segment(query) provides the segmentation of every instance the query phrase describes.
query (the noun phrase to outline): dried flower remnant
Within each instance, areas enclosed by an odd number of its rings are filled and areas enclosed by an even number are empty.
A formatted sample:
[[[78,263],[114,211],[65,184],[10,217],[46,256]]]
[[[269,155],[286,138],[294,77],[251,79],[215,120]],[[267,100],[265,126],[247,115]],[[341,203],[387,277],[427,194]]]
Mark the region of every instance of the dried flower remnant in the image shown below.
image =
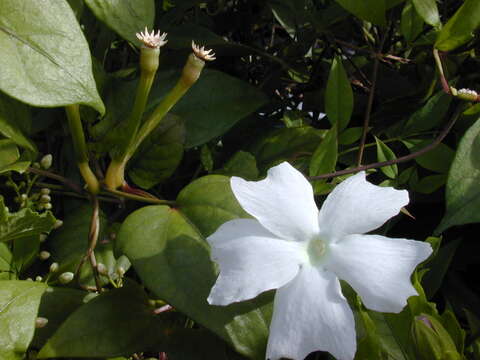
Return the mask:
[[[213,49],[206,50],[204,46],[201,47],[193,42],[192,40],[192,50],[196,57],[204,61],[212,61],[216,59],[215,54],[216,53],[212,53]]]
[[[165,33],[161,34],[159,29],[156,35],[154,30],[150,33],[149,34],[148,30],[146,26],[144,32],[136,33],[137,38],[144,44],[144,46],[151,48],[159,48],[166,44],[168,40],[165,40],[167,35],[167,33]]]

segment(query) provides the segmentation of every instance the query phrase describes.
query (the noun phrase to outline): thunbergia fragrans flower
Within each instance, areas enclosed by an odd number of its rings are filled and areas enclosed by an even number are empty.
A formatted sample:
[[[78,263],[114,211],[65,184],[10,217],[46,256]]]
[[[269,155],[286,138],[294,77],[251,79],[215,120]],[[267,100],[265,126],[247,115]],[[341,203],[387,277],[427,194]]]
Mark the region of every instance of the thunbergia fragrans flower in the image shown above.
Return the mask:
[[[266,357],[273,360],[283,357],[301,360],[314,350],[328,351],[339,360],[353,360],[356,350],[356,337],[353,313],[341,291],[339,279],[345,280],[361,297],[366,307],[376,311],[399,313],[407,303],[407,298],[417,294],[409,279],[416,266],[427,258],[433,251],[428,243],[411,240],[390,238],[378,235],[362,235],[377,228],[400,211],[409,201],[407,191],[376,186],[366,181],[364,171],[352,176],[336,187],[326,199],[320,211],[316,207],[311,186],[304,176],[289,164],[285,162],[270,169],[265,180],[256,182],[246,181],[237,177],[231,177],[231,188],[240,205],[255,219],[234,219],[223,224],[207,239],[211,247],[212,259],[219,264],[220,274],[208,298],[209,304],[224,305],[253,298],[267,290],[276,289]]]

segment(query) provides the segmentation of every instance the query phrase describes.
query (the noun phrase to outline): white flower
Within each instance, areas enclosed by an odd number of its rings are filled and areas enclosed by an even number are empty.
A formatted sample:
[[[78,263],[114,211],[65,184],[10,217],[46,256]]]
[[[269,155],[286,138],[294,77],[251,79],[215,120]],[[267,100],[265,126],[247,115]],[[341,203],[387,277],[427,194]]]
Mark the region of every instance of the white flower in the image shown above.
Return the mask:
[[[378,235],[362,235],[379,227],[408,203],[408,191],[376,186],[366,181],[364,172],[350,177],[335,188],[325,201],[320,211],[316,207],[311,186],[304,176],[289,164],[285,162],[268,170],[266,179],[254,183],[237,177],[231,179],[232,190],[240,205],[256,219],[235,219],[222,224],[207,240],[211,246],[212,259],[219,264],[220,274],[208,298],[209,304],[224,305],[253,298],[266,290],[277,289],[267,348],[266,358],[274,360],[283,357],[302,360],[311,352],[321,350],[329,352],[339,360],[353,360],[356,350],[356,337],[353,313],[341,291],[339,279],[346,280],[361,297],[366,307],[376,311],[399,313],[407,302],[407,298],[417,294],[409,279],[416,265],[428,258],[432,251],[428,243],[403,239],[394,239]]]

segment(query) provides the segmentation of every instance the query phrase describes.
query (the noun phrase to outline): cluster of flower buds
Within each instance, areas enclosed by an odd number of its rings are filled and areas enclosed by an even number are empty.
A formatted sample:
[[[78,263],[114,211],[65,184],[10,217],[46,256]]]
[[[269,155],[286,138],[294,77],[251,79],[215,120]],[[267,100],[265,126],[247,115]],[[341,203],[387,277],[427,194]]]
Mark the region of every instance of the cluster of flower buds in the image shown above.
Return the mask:
[[[454,96],[467,101],[480,101],[478,93],[476,91],[469,89],[463,88],[459,90],[456,89],[452,87],[450,89],[453,96]]]
[[[47,170],[51,167],[53,159],[53,156],[50,154],[46,154],[41,158],[39,162],[35,162],[31,165],[36,168]]]
[[[42,188],[39,192],[35,193],[31,196],[31,200],[34,202],[35,207],[37,211],[47,210],[51,210],[52,208],[50,193],[50,189],[46,188]]]

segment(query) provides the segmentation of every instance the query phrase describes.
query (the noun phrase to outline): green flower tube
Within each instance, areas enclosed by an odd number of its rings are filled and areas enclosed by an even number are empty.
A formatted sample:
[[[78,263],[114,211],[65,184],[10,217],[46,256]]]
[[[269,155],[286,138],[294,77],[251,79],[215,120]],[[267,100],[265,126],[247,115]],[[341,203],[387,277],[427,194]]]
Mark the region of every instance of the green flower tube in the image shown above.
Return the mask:
[[[184,95],[198,79],[205,65],[205,62],[215,60],[215,55],[211,50],[207,50],[203,47],[199,47],[192,40],[192,47],[193,53],[190,54],[184,67],[180,79],[171,91],[166,96],[140,128],[134,139],[129,145],[124,155],[120,158],[115,158],[111,163],[107,172],[105,183],[109,189],[114,189],[124,184],[124,173],[127,162],[133,155],[142,142],[160,123],[163,118],[171,109]]]
[[[125,133],[128,137],[125,141],[121,149],[113,152],[112,157],[112,161],[107,170],[105,181],[106,186],[110,189],[115,189],[123,184],[124,170],[126,162],[126,154],[130,148],[134,145],[136,135],[138,131],[148,98],[159,64],[160,47],[166,44],[167,40],[165,40],[167,34],[153,31],[149,34],[146,27],[145,32],[137,33],[136,36],[143,43],[140,52],[140,59],[139,63],[141,72],[134,103],[131,113],[127,121],[126,126]]]

